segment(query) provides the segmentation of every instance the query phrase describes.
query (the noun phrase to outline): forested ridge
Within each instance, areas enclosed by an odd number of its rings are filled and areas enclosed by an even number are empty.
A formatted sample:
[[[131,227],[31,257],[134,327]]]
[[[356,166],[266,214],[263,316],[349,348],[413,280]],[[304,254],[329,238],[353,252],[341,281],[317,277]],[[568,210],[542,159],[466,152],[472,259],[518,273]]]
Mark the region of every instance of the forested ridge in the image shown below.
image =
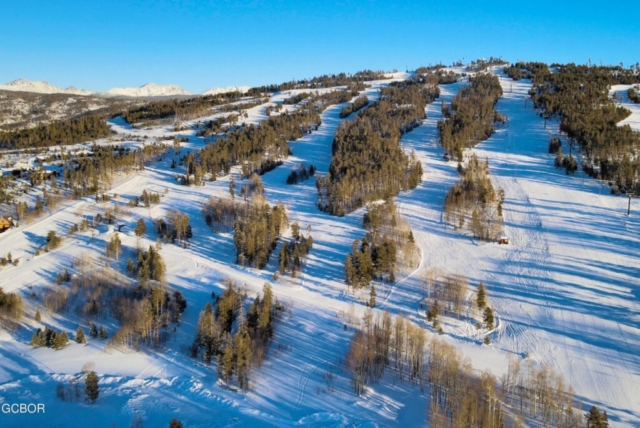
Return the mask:
[[[259,94],[280,92],[295,89],[315,89],[349,85],[355,83],[360,83],[375,80],[379,80],[388,79],[384,72],[380,71],[375,72],[370,70],[364,70],[353,74],[342,73],[334,74],[329,74],[316,77],[310,79],[294,80],[280,84],[267,85],[251,88],[247,93],[247,95],[255,96]]]
[[[58,144],[74,144],[107,137],[112,134],[108,125],[102,117],[95,115],[90,115],[77,118],[61,121],[54,122],[50,124],[8,132],[0,132],[0,149],[19,149],[39,147],[46,147]]]
[[[421,84],[415,81],[404,81],[381,89],[379,101],[360,111],[354,119],[342,123],[337,129],[332,146],[333,155],[327,177],[317,177],[318,207],[334,215],[343,215],[356,209],[373,200],[395,196],[402,190],[414,189],[421,180],[422,168],[419,161],[412,155],[407,155],[399,145],[401,136],[418,126],[425,117],[425,106],[440,96],[437,86]]]
[[[142,106],[130,109],[123,114],[124,119],[131,124],[170,117],[175,117],[184,120],[200,116],[205,113],[213,107],[233,103],[242,99],[244,95],[239,92],[236,91],[212,95],[199,96],[187,99],[172,99],[150,102]]]
[[[257,125],[251,124],[231,132],[199,151],[198,158],[204,172],[211,174],[213,180],[220,174],[224,175],[228,174],[232,165],[243,164],[247,165],[245,175],[249,175],[255,171],[260,172],[265,170],[263,163],[274,163],[289,156],[290,152],[286,142],[295,140],[318,128],[321,123],[320,113],[330,105],[351,100],[351,91],[334,91],[325,94],[307,98],[304,106],[293,112],[273,116]]]
[[[464,149],[469,148],[490,137],[494,131],[493,125],[497,121],[504,121],[504,117],[495,110],[495,105],[502,94],[502,89],[498,78],[490,74],[482,73],[470,78],[469,86],[460,89],[458,94],[453,98],[450,107],[443,102],[442,108],[444,119],[438,122],[438,127],[441,143],[449,158],[455,156],[458,162],[462,162],[462,154]]]
[[[634,84],[640,82],[640,75],[637,68],[624,69],[620,67],[566,64],[554,66],[556,73],[551,73],[543,70],[536,73],[531,94],[535,106],[546,118],[557,114],[560,118],[560,129],[568,138],[571,145],[574,141],[580,144],[583,156],[582,167],[588,174],[609,181],[613,192],[640,192],[637,178],[640,167],[640,160],[637,156],[637,152],[640,147],[640,135],[632,130],[629,125],[620,126],[616,124],[630,115],[630,111],[614,102],[609,96],[610,86],[617,84]]]

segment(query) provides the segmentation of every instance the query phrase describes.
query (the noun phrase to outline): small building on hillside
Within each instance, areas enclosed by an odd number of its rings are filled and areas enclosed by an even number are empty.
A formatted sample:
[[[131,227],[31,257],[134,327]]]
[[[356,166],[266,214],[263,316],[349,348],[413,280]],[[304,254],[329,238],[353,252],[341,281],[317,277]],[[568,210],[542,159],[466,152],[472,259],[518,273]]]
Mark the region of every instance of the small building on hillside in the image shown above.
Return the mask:
[[[13,223],[11,218],[0,217],[0,233],[5,231],[9,229],[12,225]]]
[[[499,239],[499,244],[502,245],[508,245],[509,243],[509,238],[503,235]]]

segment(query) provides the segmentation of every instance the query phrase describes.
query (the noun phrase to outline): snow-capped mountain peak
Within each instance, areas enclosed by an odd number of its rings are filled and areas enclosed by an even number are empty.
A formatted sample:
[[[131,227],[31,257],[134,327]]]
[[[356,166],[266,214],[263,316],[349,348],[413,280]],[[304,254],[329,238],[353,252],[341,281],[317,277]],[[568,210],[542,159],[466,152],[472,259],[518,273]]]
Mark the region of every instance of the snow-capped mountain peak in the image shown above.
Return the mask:
[[[3,85],[0,85],[0,90],[15,91],[48,94],[56,93],[78,95],[89,95],[93,93],[90,91],[76,88],[72,86],[66,89],[52,85],[45,81],[31,81],[26,79],[20,78]]]
[[[247,92],[252,87],[250,86],[229,86],[225,88],[223,88],[215,87],[201,93],[203,94],[200,95],[214,95],[222,93],[231,92],[237,91],[243,94]]]
[[[184,95],[193,95],[192,93],[177,85],[148,83],[136,88],[132,87],[113,88],[104,93],[109,96],[143,97],[167,96]]]

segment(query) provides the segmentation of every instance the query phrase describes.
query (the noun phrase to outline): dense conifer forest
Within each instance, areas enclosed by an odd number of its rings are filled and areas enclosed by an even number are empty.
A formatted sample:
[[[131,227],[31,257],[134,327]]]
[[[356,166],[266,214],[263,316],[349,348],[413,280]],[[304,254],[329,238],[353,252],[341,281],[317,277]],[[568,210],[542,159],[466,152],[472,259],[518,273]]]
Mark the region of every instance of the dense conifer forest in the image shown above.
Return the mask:
[[[89,141],[110,136],[111,132],[108,125],[102,117],[95,115],[91,115],[78,118],[60,121],[45,125],[8,132],[0,132],[0,149],[19,149],[43,147],[62,144],[65,145]]]
[[[227,175],[233,165],[241,164],[245,165],[243,170],[246,176],[254,172],[262,173],[270,169],[268,165],[274,165],[280,160],[289,156],[290,151],[286,142],[300,138],[318,128],[321,123],[320,113],[330,105],[348,101],[352,96],[350,91],[334,91],[325,94],[308,98],[305,107],[290,113],[286,113],[272,116],[257,126],[252,124],[229,133],[223,138],[218,139],[214,144],[209,144],[199,152],[198,157],[201,165],[206,173],[210,173],[213,179],[219,175]]]
[[[363,95],[355,99],[353,103],[343,108],[340,113],[340,118],[345,118],[353,113],[358,111],[365,107],[370,103],[367,97]]]
[[[469,86],[460,89],[458,94],[452,101],[450,107],[443,103],[442,108],[445,119],[438,122],[438,127],[441,143],[446,152],[447,157],[455,157],[458,162],[462,161],[463,150],[469,148],[490,137],[494,131],[494,123],[506,119],[495,110],[495,105],[502,94],[502,89],[498,78],[490,74],[484,74],[480,73],[470,78]]]
[[[257,96],[266,93],[272,93],[285,91],[295,89],[315,89],[349,85],[362,83],[367,81],[387,79],[385,73],[380,71],[376,72],[369,70],[365,70],[352,74],[343,73],[323,75],[309,79],[298,80],[294,80],[280,84],[267,85],[250,89],[246,95]]]
[[[401,136],[418,126],[425,117],[425,106],[440,96],[437,86],[420,84],[415,81],[397,83],[381,90],[380,101],[359,112],[354,119],[342,123],[336,132],[332,147],[333,155],[328,175],[324,177],[318,176],[316,183],[318,191],[318,207],[334,215],[343,215],[356,209],[373,200],[395,196],[402,190],[414,189],[421,180],[422,170],[420,162],[412,155],[407,155],[399,145]]]
[[[560,130],[565,134],[571,149],[574,142],[579,143],[582,153],[582,166],[585,172],[595,177],[608,181],[612,187],[612,192],[640,192],[637,178],[640,167],[640,162],[636,155],[640,142],[640,136],[627,125],[618,127],[618,122],[629,116],[630,111],[616,104],[609,96],[609,88],[615,84],[634,84],[640,82],[640,75],[637,68],[626,69],[619,67],[568,64],[555,66],[556,74],[542,68],[528,70],[535,74],[533,87],[531,93],[534,105],[543,117],[558,115],[560,119]]]
[[[213,95],[208,95],[195,97],[187,99],[173,99],[150,102],[142,106],[130,109],[123,114],[124,119],[129,123],[132,124],[171,117],[181,120],[186,120],[200,116],[204,114],[214,107],[239,101],[244,97],[240,92],[229,92]]]

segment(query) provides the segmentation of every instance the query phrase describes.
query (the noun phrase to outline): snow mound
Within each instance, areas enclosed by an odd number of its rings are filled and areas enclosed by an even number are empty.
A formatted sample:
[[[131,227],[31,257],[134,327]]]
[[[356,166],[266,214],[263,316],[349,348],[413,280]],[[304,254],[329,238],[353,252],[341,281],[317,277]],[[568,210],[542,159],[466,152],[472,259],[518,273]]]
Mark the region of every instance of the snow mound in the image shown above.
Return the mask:
[[[247,92],[252,87],[250,86],[229,86],[225,88],[223,88],[215,87],[201,93],[203,94],[200,95],[216,95],[221,93],[234,92],[239,92],[243,94]]]
[[[120,88],[113,88],[104,93],[105,95],[110,96],[143,97],[167,96],[186,95],[194,95],[177,85],[148,83],[137,88],[128,87]]]

